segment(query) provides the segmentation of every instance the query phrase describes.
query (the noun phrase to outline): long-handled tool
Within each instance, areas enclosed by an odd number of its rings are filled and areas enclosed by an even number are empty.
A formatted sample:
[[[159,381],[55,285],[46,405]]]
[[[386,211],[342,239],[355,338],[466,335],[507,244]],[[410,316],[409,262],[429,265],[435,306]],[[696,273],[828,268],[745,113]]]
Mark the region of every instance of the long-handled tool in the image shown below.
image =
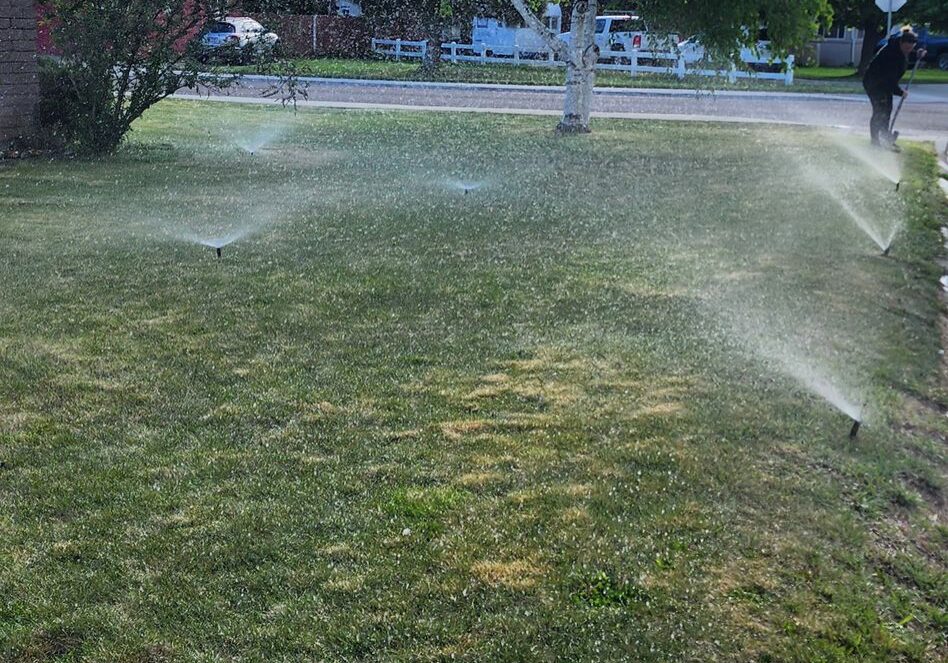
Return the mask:
[[[906,99],[906,95],[903,94],[896,109],[889,126],[889,133],[891,142],[894,143],[898,138],[900,132],[894,131],[894,127],[899,114]],[[906,93],[911,86],[922,58],[917,57],[908,83],[905,89]]]

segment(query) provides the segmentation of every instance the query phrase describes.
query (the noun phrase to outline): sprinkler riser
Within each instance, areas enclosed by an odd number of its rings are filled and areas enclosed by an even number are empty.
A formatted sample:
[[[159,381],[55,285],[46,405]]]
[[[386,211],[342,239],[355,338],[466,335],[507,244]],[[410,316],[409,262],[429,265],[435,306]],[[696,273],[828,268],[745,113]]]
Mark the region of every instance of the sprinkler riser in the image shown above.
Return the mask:
[[[220,247],[216,247],[216,255],[219,260],[222,256],[222,248]]]
[[[852,427],[849,435],[850,439],[854,439],[857,437],[859,430],[861,426],[861,422],[854,419]]]

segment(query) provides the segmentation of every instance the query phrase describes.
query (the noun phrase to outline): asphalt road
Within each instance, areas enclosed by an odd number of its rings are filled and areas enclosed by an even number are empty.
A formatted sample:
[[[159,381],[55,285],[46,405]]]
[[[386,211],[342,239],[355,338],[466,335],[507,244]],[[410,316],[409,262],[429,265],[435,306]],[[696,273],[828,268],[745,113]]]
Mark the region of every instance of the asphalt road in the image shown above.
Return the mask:
[[[674,119],[748,121],[762,121],[851,128],[857,130],[868,127],[870,109],[868,101],[860,95],[831,95],[794,93],[632,89],[598,89],[594,101],[594,113],[601,116],[622,117],[666,117]],[[561,89],[546,87],[400,83],[376,81],[345,81],[326,79],[306,79],[307,106],[393,108],[554,114],[562,109],[563,93]],[[913,90],[898,119],[897,128],[907,137],[938,140],[948,136],[948,86],[931,85]],[[255,99],[262,102],[268,91],[272,91],[274,81],[261,77],[248,77],[224,93],[235,101]],[[199,93],[215,95],[219,98],[223,93],[204,89],[198,92],[182,90],[178,96],[193,96]],[[280,98],[269,97],[276,103]]]

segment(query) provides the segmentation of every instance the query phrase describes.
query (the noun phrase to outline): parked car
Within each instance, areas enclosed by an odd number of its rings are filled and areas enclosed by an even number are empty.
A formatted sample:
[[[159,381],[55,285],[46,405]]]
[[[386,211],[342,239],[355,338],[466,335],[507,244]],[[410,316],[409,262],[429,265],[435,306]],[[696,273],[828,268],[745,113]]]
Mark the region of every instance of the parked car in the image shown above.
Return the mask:
[[[678,35],[668,35],[665,39],[650,32],[644,20],[640,16],[629,14],[601,15],[596,17],[595,42],[601,51],[629,51],[634,49],[667,51],[672,50],[678,41]],[[571,33],[565,32],[560,35],[560,39],[569,44],[571,40]]]
[[[922,28],[917,31],[919,39],[917,48],[927,50],[926,56],[922,61],[927,65],[936,66],[943,70],[948,70],[948,36],[930,34],[926,28]],[[884,47],[888,40],[888,36],[877,42],[877,49]],[[889,37],[898,35],[901,31],[901,27],[897,27],[892,30]],[[910,63],[914,66],[914,57],[910,56]]]
[[[200,40],[199,56],[202,60],[215,59],[226,61],[248,62],[261,55],[278,48],[279,38],[275,33],[269,32],[257,21],[248,17],[227,17],[223,20],[209,22],[205,27]]]
[[[760,25],[757,30],[757,40],[753,46],[741,46],[739,54],[739,62],[751,70],[763,73],[772,73],[782,71],[785,65],[784,61],[775,57],[772,51],[768,31],[766,25]],[[690,64],[705,61],[708,53],[703,45],[697,38],[693,37],[678,43],[678,51],[683,55],[686,62]],[[745,28],[745,34],[749,34],[751,29]]]

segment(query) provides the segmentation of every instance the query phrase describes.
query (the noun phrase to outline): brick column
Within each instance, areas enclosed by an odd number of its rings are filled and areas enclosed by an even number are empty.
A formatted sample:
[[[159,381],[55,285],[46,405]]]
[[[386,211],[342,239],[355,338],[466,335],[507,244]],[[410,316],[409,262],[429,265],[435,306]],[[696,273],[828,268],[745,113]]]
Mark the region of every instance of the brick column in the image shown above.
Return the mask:
[[[16,138],[30,134],[34,131],[35,111],[39,93],[37,77],[36,32],[36,11],[33,0],[0,0],[0,146]]]

